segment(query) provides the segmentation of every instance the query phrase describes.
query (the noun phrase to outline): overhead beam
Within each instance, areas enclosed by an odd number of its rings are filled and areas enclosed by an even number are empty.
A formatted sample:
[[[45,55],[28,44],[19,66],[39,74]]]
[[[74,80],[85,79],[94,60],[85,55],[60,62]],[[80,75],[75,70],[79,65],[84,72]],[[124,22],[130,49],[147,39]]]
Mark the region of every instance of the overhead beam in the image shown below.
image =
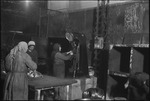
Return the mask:
[[[75,1],[71,0],[60,1],[56,0],[58,1],[48,1],[48,9],[61,11],[62,12],[69,12],[76,11],[84,9],[94,8],[97,7],[97,1],[99,0],[86,0],[88,1],[84,0],[73,0]],[[110,5],[115,4],[120,4],[135,1],[133,0],[110,0],[109,3]],[[99,3],[101,3],[101,0],[100,1]]]

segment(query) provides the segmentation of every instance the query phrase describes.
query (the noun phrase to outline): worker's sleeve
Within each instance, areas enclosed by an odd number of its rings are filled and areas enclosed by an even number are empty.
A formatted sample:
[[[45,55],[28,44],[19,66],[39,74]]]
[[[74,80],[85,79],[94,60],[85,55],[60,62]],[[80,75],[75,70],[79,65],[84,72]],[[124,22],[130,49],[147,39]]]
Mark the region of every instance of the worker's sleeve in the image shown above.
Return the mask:
[[[25,63],[30,69],[35,70],[37,69],[37,65],[31,58],[27,53],[25,56]]]
[[[35,61],[38,65],[38,54],[36,50],[35,53]]]
[[[56,57],[61,59],[64,60],[69,60],[71,57],[71,55],[65,55],[61,53],[56,53]]]

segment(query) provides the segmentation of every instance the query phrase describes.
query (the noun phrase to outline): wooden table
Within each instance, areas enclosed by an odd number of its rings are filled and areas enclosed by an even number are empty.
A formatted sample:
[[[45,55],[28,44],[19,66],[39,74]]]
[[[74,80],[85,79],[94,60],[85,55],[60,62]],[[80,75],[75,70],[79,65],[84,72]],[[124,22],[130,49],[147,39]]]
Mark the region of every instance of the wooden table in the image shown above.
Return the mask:
[[[67,86],[67,90],[68,92],[67,93],[69,93],[69,85],[70,85],[77,82],[75,79],[63,79],[55,77],[44,75],[42,76],[44,77],[34,78],[29,78],[29,86],[33,88],[35,89],[33,90],[37,91],[37,94],[35,96],[35,100],[43,100],[43,96],[41,96],[41,91],[49,89],[52,89],[53,87],[64,86],[66,85]],[[68,95],[70,94],[66,94]],[[67,98],[69,98],[68,96]]]

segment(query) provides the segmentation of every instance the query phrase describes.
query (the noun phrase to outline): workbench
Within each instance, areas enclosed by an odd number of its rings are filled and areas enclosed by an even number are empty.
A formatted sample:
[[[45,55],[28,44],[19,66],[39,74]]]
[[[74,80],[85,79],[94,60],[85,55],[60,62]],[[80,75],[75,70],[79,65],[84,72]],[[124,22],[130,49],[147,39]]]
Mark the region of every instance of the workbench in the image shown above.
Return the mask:
[[[43,95],[40,93],[45,90],[55,88],[53,87],[66,86],[67,88],[67,92],[68,94],[65,95],[70,95],[69,94],[69,85],[70,85],[77,82],[75,79],[63,79],[55,77],[44,75],[42,76],[44,77],[33,78],[29,78],[29,87],[34,89],[36,91],[35,96],[35,100],[43,100]],[[70,97],[68,96],[67,96],[66,100],[69,100],[68,98]]]

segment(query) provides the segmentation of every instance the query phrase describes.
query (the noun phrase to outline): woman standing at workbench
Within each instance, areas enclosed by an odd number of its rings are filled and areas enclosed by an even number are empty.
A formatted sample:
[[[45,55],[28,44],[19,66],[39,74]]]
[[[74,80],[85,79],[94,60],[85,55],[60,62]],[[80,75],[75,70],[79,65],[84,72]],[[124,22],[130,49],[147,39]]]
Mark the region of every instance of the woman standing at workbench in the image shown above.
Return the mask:
[[[4,100],[28,100],[28,85],[27,70],[28,72],[27,65],[30,69],[34,70],[37,69],[37,65],[36,63],[32,61],[31,57],[26,53],[28,48],[28,46],[26,42],[19,42],[19,44],[14,47],[6,57],[6,70],[7,74],[5,82],[4,95]]]
[[[56,43],[55,43],[53,47],[53,53],[52,51],[51,57],[53,61],[53,72],[54,76],[61,78],[64,78],[65,76],[65,62],[63,61],[68,60],[72,57],[73,53],[72,51],[65,53],[61,53],[61,48],[60,44]]]

